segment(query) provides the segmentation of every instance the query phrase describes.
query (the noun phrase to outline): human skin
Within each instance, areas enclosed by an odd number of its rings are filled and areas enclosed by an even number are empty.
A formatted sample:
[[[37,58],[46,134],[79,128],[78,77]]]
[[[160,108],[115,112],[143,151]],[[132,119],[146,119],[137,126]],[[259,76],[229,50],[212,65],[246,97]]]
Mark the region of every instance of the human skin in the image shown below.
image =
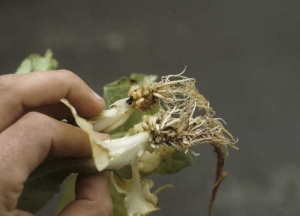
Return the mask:
[[[63,98],[68,99],[78,112],[80,116],[89,118],[94,116],[103,110],[105,104],[102,98],[96,95],[80,78],[70,71],[62,70],[57,71],[52,71],[34,72],[22,75],[11,74],[0,76],[0,161],[0,216],[28,216],[33,214],[16,209],[18,198],[23,190],[24,184],[30,174],[38,165],[42,163],[47,156],[58,157],[86,157],[91,156],[91,151],[88,135],[81,129],[70,124],[59,121],[64,118],[68,119],[71,116],[68,109],[59,101]],[[72,202],[61,212],[60,216],[73,216],[112,215],[112,205],[109,187],[108,173],[104,172],[99,173],[85,174],[79,174],[76,183],[76,199]],[[106,139],[109,137],[105,134],[96,133],[102,139]]]

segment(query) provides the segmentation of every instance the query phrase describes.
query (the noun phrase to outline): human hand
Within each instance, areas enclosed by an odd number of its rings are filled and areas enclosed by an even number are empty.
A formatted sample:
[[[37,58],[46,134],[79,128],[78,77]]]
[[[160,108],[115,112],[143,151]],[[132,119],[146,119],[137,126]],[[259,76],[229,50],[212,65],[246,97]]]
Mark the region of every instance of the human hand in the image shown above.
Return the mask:
[[[59,101],[63,98],[68,99],[81,116],[88,118],[92,117],[99,113],[104,107],[104,101],[91,90],[81,79],[71,72],[60,70],[61,71],[35,72],[29,74],[19,75],[12,74],[0,76],[0,157],[1,161],[0,166],[0,216],[28,216],[33,214],[16,209],[18,199],[23,189],[23,185],[32,171],[48,156],[61,157],[86,157],[91,155],[91,150],[88,136],[84,131],[77,127],[58,121],[70,115],[68,108]],[[101,173],[87,174],[79,174],[76,184],[76,199],[72,202],[61,212],[60,216],[93,215],[112,215],[112,205],[109,188],[109,183],[108,176],[106,172]],[[108,137],[104,134],[100,135],[104,139]]]

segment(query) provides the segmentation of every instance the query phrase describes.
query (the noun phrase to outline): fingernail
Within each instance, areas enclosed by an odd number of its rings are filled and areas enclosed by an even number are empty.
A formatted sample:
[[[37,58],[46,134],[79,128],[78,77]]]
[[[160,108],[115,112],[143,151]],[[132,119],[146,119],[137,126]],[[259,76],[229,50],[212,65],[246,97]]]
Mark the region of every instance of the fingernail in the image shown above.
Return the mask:
[[[97,93],[93,91],[93,92],[95,96],[98,100],[103,100],[103,98],[97,94]]]

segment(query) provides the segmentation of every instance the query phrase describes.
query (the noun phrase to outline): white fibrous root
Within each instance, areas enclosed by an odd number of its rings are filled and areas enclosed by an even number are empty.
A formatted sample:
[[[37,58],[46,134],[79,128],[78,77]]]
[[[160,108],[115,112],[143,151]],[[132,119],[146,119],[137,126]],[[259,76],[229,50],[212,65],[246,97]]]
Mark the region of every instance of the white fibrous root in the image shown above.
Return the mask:
[[[214,111],[210,108],[209,103],[198,91],[195,85],[195,80],[182,76],[183,71],[181,74],[162,77],[161,82],[151,84],[145,80],[143,86],[132,86],[128,94],[129,98],[126,103],[132,104],[132,107],[140,111],[151,109],[153,105],[159,101],[160,107],[160,111],[143,122],[138,126],[134,127],[140,131],[142,129],[150,132],[149,141],[152,148],[158,148],[163,145],[172,147],[175,149],[186,152],[191,151],[194,155],[198,155],[190,148],[195,145],[205,143],[211,145],[217,157],[217,162],[215,183],[212,191],[212,195],[209,203],[208,214],[210,216],[212,211],[212,206],[217,194],[218,189],[221,183],[228,173],[223,171],[223,167],[225,162],[224,152],[228,153],[228,145],[237,150],[239,149],[235,146],[237,140],[224,128],[222,119],[214,118]]]
[[[127,102],[140,111],[151,109],[154,104],[159,102],[161,107],[160,111],[143,122],[139,125],[146,131],[150,131],[150,136],[149,141],[154,149],[161,144],[171,146],[177,150],[186,151],[191,150],[192,146],[203,143],[223,145],[227,149],[228,146],[238,149],[235,145],[237,141],[223,126],[223,120],[213,117],[215,113],[210,106],[209,102],[197,90],[194,79],[182,76],[183,71],[181,74],[175,75],[164,76],[160,82],[151,84],[145,79],[143,86],[132,86],[128,93],[129,98]]]
[[[182,151],[187,151],[192,149],[190,148],[197,144],[208,143],[208,144],[217,143],[223,145],[227,150],[227,146],[230,146],[236,149],[239,149],[234,145],[237,141],[231,134],[231,133],[226,130],[223,125],[219,120],[220,119],[213,118],[208,115],[201,116],[201,115],[194,117],[196,107],[195,103],[194,106],[188,106],[183,109],[176,109],[176,107],[172,110],[168,110],[166,111],[162,110],[153,116],[149,117],[149,119],[140,124],[145,131],[150,131],[150,136],[149,141],[154,149],[155,148],[162,144],[167,146],[171,146],[176,149]]]
[[[173,75],[163,76],[160,82],[150,83],[150,81],[145,79],[143,85],[144,86],[132,86],[128,93],[128,98],[127,103],[132,105],[132,107],[140,111],[144,111],[152,109],[155,105],[157,103],[160,101],[160,105],[167,110],[171,110],[175,107],[179,109],[185,108],[186,104],[192,102],[193,104],[196,103],[197,108],[204,111],[207,114],[213,113],[212,109],[210,108],[209,103],[198,91],[195,85],[195,79],[182,76],[184,70],[181,74]]]

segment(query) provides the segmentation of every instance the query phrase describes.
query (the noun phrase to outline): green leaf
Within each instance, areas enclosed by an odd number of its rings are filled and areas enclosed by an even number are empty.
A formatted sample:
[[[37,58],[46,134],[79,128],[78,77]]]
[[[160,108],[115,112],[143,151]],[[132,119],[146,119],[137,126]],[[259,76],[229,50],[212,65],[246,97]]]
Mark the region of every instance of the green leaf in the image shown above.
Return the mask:
[[[189,153],[185,153],[182,151],[175,150],[172,154],[168,155],[163,155],[161,161],[160,165],[150,173],[144,173],[143,177],[144,176],[147,175],[145,176],[156,174],[168,174],[175,173],[179,171],[192,165],[193,165],[193,160],[190,154]]]
[[[125,195],[123,194],[118,193],[118,192],[112,183],[110,186],[111,195],[113,204],[113,215],[116,216],[127,216],[127,211],[124,205],[124,201]]]
[[[58,61],[57,60],[53,58],[53,54],[51,50],[49,48],[45,53],[44,57],[39,54],[33,54],[29,55],[26,59],[25,58],[22,62],[15,73],[18,74],[24,74],[29,73],[33,71],[53,70],[57,69],[58,65]]]
[[[35,213],[38,211],[47,204],[47,202],[51,200],[55,194],[60,192],[60,185],[69,174],[69,172],[56,172],[49,175],[43,176],[45,177],[35,179],[31,181],[27,181],[24,185],[24,188],[20,197],[19,196],[18,204],[17,208],[23,210]]]
[[[67,180],[65,186],[63,190],[62,197],[59,203],[58,203],[55,215],[58,215],[68,204],[74,200],[75,200],[75,187],[77,176],[77,174],[73,174],[70,179]]]
[[[131,74],[130,77],[124,77],[118,80],[108,84],[104,86],[104,99],[106,103],[107,108],[108,107],[116,101],[120,99],[128,97],[128,95],[127,94],[131,86],[136,85],[142,85],[144,81],[145,78],[150,80],[150,82],[154,82],[157,78],[157,76],[148,76],[141,74]],[[120,137],[122,137],[133,125],[138,123],[142,121],[142,116],[145,115],[151,115],[159,111],[159,106],[156,106],[153,110],[141,113],[135,111],[123,125],[119,127],[111,133],[111,136],[115,138]]]
[[[51,200],[54,195],[60,191],[60,185],[69,174],[69,172],[64,171],[62,172],[58,172],[39,178],[25,182],[23,191],[18,201],[18,208],[24,210],[35,213],[48,203],[47,202]],[[28,57],[22,61],[16,72],[18,74],[23,74],[38,70],[45,70],[56,69],[58,65],[58,61],[53,58],[53,54],[51,50],[47,50],[44,57],[43,57],[38,54],[32,54]],[[50,163],[53,159],[47,158],[43,164]]]

